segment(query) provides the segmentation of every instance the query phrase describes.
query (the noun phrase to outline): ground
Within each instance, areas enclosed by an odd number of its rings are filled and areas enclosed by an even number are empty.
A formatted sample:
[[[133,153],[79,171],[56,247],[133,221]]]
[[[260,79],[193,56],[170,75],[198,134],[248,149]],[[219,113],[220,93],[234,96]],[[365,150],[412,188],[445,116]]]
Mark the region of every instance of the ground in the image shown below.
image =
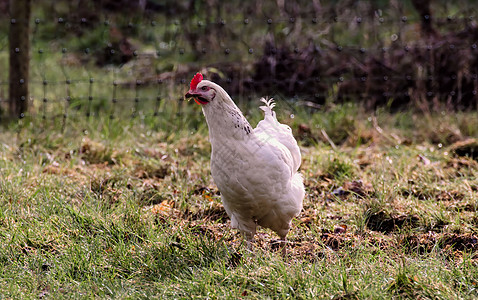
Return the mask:
[[[327,298],[331,299],[396,298],[477,298],[478,272],[478,236],[477,232],[478,164],[476,160],[476,131],[471,114],[428,115],[376,113],[372,115],[343,113],[346,107],[336,107],[327,112],[304,116],[297,112],[293,119],[285,114],[278,116],[291,126],[300,143],[303,156],[301,171],[305,179],[306,193],[303,212],[293,221],[285,258],[277,250],[277,236],[269,230],[259,229],[252,252],[247,250],[243,237],[229,226],[230,222],[220,201],[220,195],[210,175],[209,161],[210,149],[205,125],[182,130],[158,128],[139,122],[125,121],[112,125],[108,119],[89,120],[63,129],[38,126],[13,127],[0,134],[0,165],[2,176],[0,182],[0,296],[8,298],[52,297],[181,298]],[[194,110],[194,117],[201,121],[200,110]]]

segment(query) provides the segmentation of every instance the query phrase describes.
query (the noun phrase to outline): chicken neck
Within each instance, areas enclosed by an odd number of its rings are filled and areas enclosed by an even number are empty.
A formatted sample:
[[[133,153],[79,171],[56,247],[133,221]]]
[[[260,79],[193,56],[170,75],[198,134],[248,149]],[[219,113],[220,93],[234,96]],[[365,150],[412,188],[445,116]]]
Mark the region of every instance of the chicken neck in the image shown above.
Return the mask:
[[[215,143],[232,139],[239,141],[249,138],[254,134],[251,126],[237,106],[230,99],[230,102],[220,101],[222,102],[210,103],[202,107],[209,129],[210,142],[214,145]]]

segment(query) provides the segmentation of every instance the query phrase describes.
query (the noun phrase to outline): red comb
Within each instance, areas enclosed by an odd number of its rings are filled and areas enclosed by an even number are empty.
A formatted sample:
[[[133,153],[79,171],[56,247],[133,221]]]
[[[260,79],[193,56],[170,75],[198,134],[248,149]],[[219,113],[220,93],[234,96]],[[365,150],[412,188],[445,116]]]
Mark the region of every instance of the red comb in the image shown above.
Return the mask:
[[[190,89],[196,89],[197,86],[199,82],[201,82],[203,79],[203,75],[200,73],[196,73],[192,80],[191,81],[190,85]]]

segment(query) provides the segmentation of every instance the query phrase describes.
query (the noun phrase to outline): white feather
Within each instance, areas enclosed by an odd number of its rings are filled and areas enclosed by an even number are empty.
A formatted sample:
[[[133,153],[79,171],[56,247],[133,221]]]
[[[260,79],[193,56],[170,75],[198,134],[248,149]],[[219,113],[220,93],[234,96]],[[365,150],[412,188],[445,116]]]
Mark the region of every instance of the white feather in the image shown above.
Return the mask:
[[[284,240],[290,228],[292,219],[300,213],[305,192],[302,177],[298,171],[301,161],[300,150],[289,126],[279,123],[273,110],[275,104],[272,99],[260,99],[265,105],[260,107],[265,113],[264,119],[253,129],[227,93],[218,85],[206,80],[199,82],[198,89],[205,85],[213,88],[216,92],[214,99],[202,107],[208,124],[210,140],[212,146],[211,163],[211,169],[214,180],[220,191],[225,209],[231,219],[231,225],[245,234],[248,239],[252,239],[256,231],[257,224],[272,229]]]

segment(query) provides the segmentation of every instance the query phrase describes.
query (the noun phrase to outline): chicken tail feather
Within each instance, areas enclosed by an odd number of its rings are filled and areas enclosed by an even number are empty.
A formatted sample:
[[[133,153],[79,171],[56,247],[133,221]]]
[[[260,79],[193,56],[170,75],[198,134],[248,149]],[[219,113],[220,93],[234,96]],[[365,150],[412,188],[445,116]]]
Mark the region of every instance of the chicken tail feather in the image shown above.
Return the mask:
[[[266,98],[262,98],[259,100],[265,104],[265,106],[260,106],[260,109],[264,111],[265,115],[265,116],[269,116],[269,115],[275,118],[275,113],[272,109],[276,106],[275,105],[273,98],[271,98],[268,100],[264,99]]]

